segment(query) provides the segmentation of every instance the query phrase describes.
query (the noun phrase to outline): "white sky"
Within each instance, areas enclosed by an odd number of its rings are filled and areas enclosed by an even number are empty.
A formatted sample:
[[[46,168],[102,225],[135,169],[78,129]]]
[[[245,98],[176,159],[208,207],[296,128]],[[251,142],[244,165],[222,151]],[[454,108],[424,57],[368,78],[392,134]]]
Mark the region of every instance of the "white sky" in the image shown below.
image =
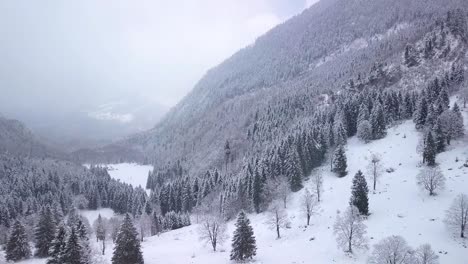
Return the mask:
[[[143,97],[167,106],[173,106],[187,93],[208,69],[219,63],[239,49],[253,43],[256,38],[287,18],[299,13],[316,0],[236,0],[181,0],[177,1],[159,0],[83,0],[75,1],[53,0],[32,1],[22,0],[1,0],[0,5],[0,92],[0,111],[31,108],[73,110],[87,108],[124,98]]]

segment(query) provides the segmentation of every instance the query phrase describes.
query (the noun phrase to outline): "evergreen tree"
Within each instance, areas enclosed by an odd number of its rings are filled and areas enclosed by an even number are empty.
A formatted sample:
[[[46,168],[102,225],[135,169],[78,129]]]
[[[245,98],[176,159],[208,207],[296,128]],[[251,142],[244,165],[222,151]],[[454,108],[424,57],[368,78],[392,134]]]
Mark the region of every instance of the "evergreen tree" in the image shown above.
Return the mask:
[[[35,246],[36,248],[35,256],[42,258],[49,256],[49,249],[53,240],[55,236],[56,228],[55,222],[50,207],[45,207],[40,213],[38,223],[35,230],[34,234],[36,242]]]
[[[91,254],[91,250],[89,242],[88,232],[86,227],[84,224],[82,219],[80,218],[77,223],[76,228],[76,232],[80,242],[82,249],[82,262],[86,264],[90,263]]]
[[[423,162],[427,164],[429,166],[435,166],[435,160],[437,151],[436,150],[436,146],[431,132],[428,132],[427,137],[426,135],[423,153]]]
[[[365,178],[362,172],[359,170],[356,174],[353,179],[352,192],[350,203],[351,206],[355,206],[359,211],[361,215],[367,215],[369,214],[368,189],[367,183]]]
[[[386,125],[385,116],[382,107],[380,103],[377,103],[372,110],[371,116],[370,117],[370,121],[372,129],[372,133],[373,139],[379,139],[383,138],[386,134]]]
[[[367,143],[368,142],[372,139],[372,127],[369,121],[368,120],[364,120],[358,124],[357,131],[357,137]]]
[[[236,230],[234,232],[232,243],[232,249],[230,257],[231,260],[239,261],[243,261],[247,259],[251,258],[256,255],[256,242],[252,227],[251,228],[250,221],[242,210],[238,216],[235,226],[236,226]]]
[[[256,213],[260,213],[260,206],[262,197],[263,189],[263,184],[260,173],[259,174],[258,169],[257,167],[254,173],[253,185],[252,189],[253,189],[252,197],[253,207]]]
[[[424,127],[426,120],[426,119],[428,112],[428,106],[427,101],[424,95],[425,94],[422,94],[416,109],[414,113],[414,117],[413,120],[415,124],[417,129],[420,129]]]
[[[440,119],[438,119],[435,126],[433,130],[435,143],[436,147],[436,152],[439,153],[445,151],[446,145],[446,137],[443,129],[441,123]]]
[[[64,260],[63,261],[63,256],[66,247],[67,233],[64,225],[59,225],[54,239],[51,244],[49,251],[50,258],[47,260],[47,264],[62,264]]]
[[[419,64],[417,56],[418,54],[417,50],[415,49],[413,45],[409,44],[408,44],[405,49],[404,57],[405,61],[405,64],[409,67],[417,66]]]
[[[339,177],[343,177],[347,175],[347,160],[344,149],[342,145],[341,145],[335,150],[333,160],[333,172],[337,173]]]
[[[62,260],[62,264],[85,264],[87,263],[83,261],[82,248],[79,238],[76,231],[75,227],[73,226],[68,237],[67,242],[65,248],[63,252]]]
[[[114,251],[112,259],[112,264],[142,264],[144,263],[140,242],[138,238],[138,234],[136,229],[133,224],[129,214],[126,214],[116,239]]]
[[[12,227],[12,230],[10,234],[5,248],[6,254],[5,256],[6,260],[14,261],[18,261],[20,260],[29,258],[31,255],[31,250],[29,245],[28,240],[24,226],[23,226],[17,219]]]

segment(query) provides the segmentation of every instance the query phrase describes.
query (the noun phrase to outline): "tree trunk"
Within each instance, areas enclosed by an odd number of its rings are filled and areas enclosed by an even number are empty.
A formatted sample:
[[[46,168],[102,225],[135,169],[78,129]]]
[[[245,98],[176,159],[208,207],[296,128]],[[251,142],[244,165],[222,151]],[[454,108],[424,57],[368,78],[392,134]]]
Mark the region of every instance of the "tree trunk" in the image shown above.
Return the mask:
[[[102,255],[105,255],[105,239],[103,239],[102,242],[103,243],[102,246]]]
[[[309,226],[310,221],[310,217],[311,217],[309,213],[307,215],[307,226]]]
[[[278,224],[276,225],[277,235],[278,240],[280,237],[280,228]]]

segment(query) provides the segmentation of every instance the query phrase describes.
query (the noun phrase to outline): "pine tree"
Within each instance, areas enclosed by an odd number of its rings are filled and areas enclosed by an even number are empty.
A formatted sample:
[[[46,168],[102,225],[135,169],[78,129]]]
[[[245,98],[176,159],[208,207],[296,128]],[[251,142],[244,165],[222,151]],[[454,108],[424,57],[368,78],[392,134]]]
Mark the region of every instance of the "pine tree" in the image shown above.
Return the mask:
[[[429,166],[435,166],[436,150],[436,146],[431,132],[429,132],[426,137],[425,142],[423,153],[423,162],[427,164]]]
[[[359,211],[361,215],[367,215],[369,214],[369,210],[368,193],[369,192],[366,180],[362,172],[359,170],[353,179],[352,192],[350,203],[351,206],[355,206]]]
[[[372,128],[372,133],[373,139],[379,139],[383,138],[386,134],[386,125],[385,116],[382,107],[380,103],[377,103],[372,110],[371,116],[370,117],[370,121]]]
[[[252,185],[253,185],[252,189],[253,189],[252,197],[253,207],[256,213],[260,213],[260,206],[262,197],[263,189],[263,183],[259,171],[258,173],[258,168],[257,168],[254,173],[254,177]]]
[[[91,255],[91,250],[89,242],[88,233],[86,226],[84,224],[82,219],[80,218],[77,223],[76,228],[76,232],[80,242],[82,249],[82,262],[86,264],[89,264],[91,260],[90,261]]]
[[[440,119],[438,119],[434,128],[433,129],[434,137],[436,148],[436,152],[439,153],[445,151],[446,145],[446,137],[443,129],[441,123]]]
[[[47,260],[47,264],[60,264],[64,263],[63,260],[63,256],[66,247],[67,233],[64,225],[59,225],[54,239],[51,244],[49,251],[50,258]]]
[[[17,219],[13,226],[7,242],[5,250],[6,254],[5,256],[6,260],[14,261],[18,261],[20,260],[29,258],[31,255],[31,250],[29,245],[28,240],[24,226]]]
[[[112,259],[112,264],[142,264],[144,263],[140,242],[138,238],[138,234],[136,229],[133,224],[129,214],[126,214],[116,239],[114,251]]]
[[[415,124],[417,129],[420,129],[424,127],[426,120],[426,119],[428,112],[428,106],[427,101],[424,95],[421,95],[421,99],[420,99],[415,112],[414,111],[414,116],[413,120]]]
[[[39,216],[39,220],[34,233],[36,242],[36,249],[35,256],[42,258],[49,256],[49,249],[53,240],[55,235],[56,229],[55,221],[50,208],[46,207],[42,209]]]
[[[75,227],[73,226],[68,237],[67,242],[65,248],[63,252],[62,261],[63,264],[85,264],[87,263],[83,261],[83,249],[76,231]]]
[[[337,173],[339,177],[343,177],[347,175],[347,160],[344,149],[342,145],[341,145],[335,150],[333,160],[333,172]]]
[[[413,45],[409,44],[408,44],[405,49],[404,57],[405,61],[405,64],[409,67],[417,66],[419,64],[418,60],[417,55],[418,54]]]
[[[231,260],[239,261],[243,261],[247,259],[252,258],[256,255],[256,242],[252,227],[251,228],[250,221],[242,210],[238,216],[235,226],[236,226],[236,230],[234,232],[232,243],[232,249],[230,257]]]

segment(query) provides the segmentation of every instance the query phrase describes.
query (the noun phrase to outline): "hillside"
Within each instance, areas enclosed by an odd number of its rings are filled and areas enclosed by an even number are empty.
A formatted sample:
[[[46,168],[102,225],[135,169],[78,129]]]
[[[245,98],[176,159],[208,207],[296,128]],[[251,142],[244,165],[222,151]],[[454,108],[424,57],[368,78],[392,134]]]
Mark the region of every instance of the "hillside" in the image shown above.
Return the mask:
[[[0,153],[7,153],[11,155],[28,156],[40,158],[49,157],[66,159],[66,155],[59,151],[42,143],[35,135],[18,120],[8,119],[0,115]]]
[[[268,145],[283,139],[294,133],[294,127],[309,120],[323,102],[324,93],[331,97],[349,88],[390,89],[419,89],[427,84],[435,73],[443,76],[445,69],[465,63],[465,43],[451,43],[452,47],[446,56],[433,55],[421,65],[408,69],[404,66],[403,55],[408,44],[423,45],[437,31],[438,21],[446,19],[447,11],[467,7],[466,1],[454,1],[366,0],[325,0],[318,3],[301,14],[278,26],[207,73],[184,99],[177,105],[152,129],[116,144],[121,149],[128,149],[131,155],[121,154],[124,160],[152,163],[161,169],[179,160],[190,175],[199,176],[209,169],[222,168],[224,160],[224,143],[229,140],[232,150],[230,173],[237,174],[243,165],[243,160],[253,158]],[[116,157],[111,148],[97,150],[102,156]],[[248,136],[260,127],[254,142]],[[134,151],[142,153],[141,158],[134,155]],[[273,116],[274,120],[266,120]]]
[[[436,196],[431,197],[416,185],[416,176],[420,170],[421,156],[416,150],[421,134],[414,129],[414,123],[407,121],[390,129],[386,138],[367,144],[362,143],[356,138],[350,139],[346,151],[348,159],[348,175],[344,178],[337,178],[335,174],[330,173],[327,165],[321,167],[316,170],[324,174],[324,189],[323,198],[318,215],[312,216],[311,227],[305,228],[305,217],[301,209],[301,199],[303,191],[293,194],[288,203],[287,212],[291,220],[291,229],[282,230],[282,238],[277,241],[275,231],[267,227],[266,223],[271,216],[267,213],[251,216],[258,247],[257,263],[365,263],[372,249],[372,245],[389,235],[399,235],[404,237],[413,248],[428,242],[438,254],[442,264],[464,264],[468,254],[467,241],[460,241],[450,234],[443,222],[445,214],[455,196],[468,190],[468,168],[462,165],[468,155],[468,137],[463,138],[452,145],[449,151],[439,155],[437,160],[447,180],[446,189]],[[370,247],[370,251],[362,251],[353,256],[349,256],[337,248],[332,229],[338,211],[343,212],[348,204],[352,178],[359,169],[365,171],[371,153],[381,153],[384,169],[393,168],[394,172],[384,174],[378,183],[376,192],[370,194],[369,199],[371,216],[365,221]],[[157,237],[151,237],[144,244],[145,260],[149,263],[158,263],[162,261],[169,264],[184,263],[229,263],[230,240],[224,245],[219,253],[212,253],[209,245],[199,246],[197,225],[169,232]],[[234,222],[230,222],[228,234],[232,234]],[[312,183],[309,181],[304,184],[306,188],[313,189]],[[468,121],[468,114],[464,112],[465,125]]]
[[[441,264],[465,264],[464,256],[468,255],[467,241],[458,238],[448,230],[443,222],[446,210],[450,205],[455,196],[468,190],[468,167],[464,166],[468,152],[467,148],[468,136],[453,142],[449,149],[436,158],[446,179],[446,189],[431,197],[417,186],[416,176],[421,168],[421,154],[416,151],[422,134],[414,128],[413,122],[407,121],[389,129],[387,137],[365,144],[355,137],[349,140],[346,152],[348,159],[348,176],[339,179],[334,173],[329,172],[329,166],[325,165],[316,169],[313,173],[322,173],[324,177],[322,201],[316,214],[312,216],[311,225],[306,228],[304,214],[301,208],[301,200],[305,190],[292,194],[288,199],[286,212],[290,221],[290,228],[281,230],[281,239],[276,239],[276,232],[266,224],[271,218],[271,213],[249,214],[255,234],[258,248],[255,263],[306,263],[310,262],[325,263],[357,263],[364,264],[372,251],[374,245],[383,238],[392,235],[399,235],[405,238],[409,245],[414,248],[424,243],[429,243],[438,256]],[[394,172],[385,172],[378,183],[376,192],[371,191],[369,196],[370,216],[364,221],[367,227],[367,235],[369,243],[369,250],[359,250],[352,255],[345,253],[338,249],[332,229],[338,212],[343,213],[349,201],[352,178],[359,169],[365,171],[371,153],[380,153],[385,171],[392,168]],[[169,264],[192,263],[229,263],[230,243],[231,235],[234,229],[233,221],[228,222],[228,231],[229,237],[216,253],[212,251],[209,245],[204,245],[199,240],[199,226],[196,222],[197,216],[193,215],[193,226],[163,233],[159,236],[147,237],[142,245],[145,263],[165,263]],[[99,263],[110,263],[111,251],[106,254]],[[145,175],[136,167],[134,172],[127,171],[128,175]],[[93,221],[98,212],[85,212]],[[307,180],[304,188],[313,189],[312,181]],[[30,260],[20,263],[46,263],[42,260]],[[463,115],[465,124],[468,123],[468,114],[465,108]],[[109,210],[102,210],[103,216],[111,217]],[[120,177],[121,172],[115,175],[111,170],[112,177]],[[464,133],[468,135],[467,128]]]

